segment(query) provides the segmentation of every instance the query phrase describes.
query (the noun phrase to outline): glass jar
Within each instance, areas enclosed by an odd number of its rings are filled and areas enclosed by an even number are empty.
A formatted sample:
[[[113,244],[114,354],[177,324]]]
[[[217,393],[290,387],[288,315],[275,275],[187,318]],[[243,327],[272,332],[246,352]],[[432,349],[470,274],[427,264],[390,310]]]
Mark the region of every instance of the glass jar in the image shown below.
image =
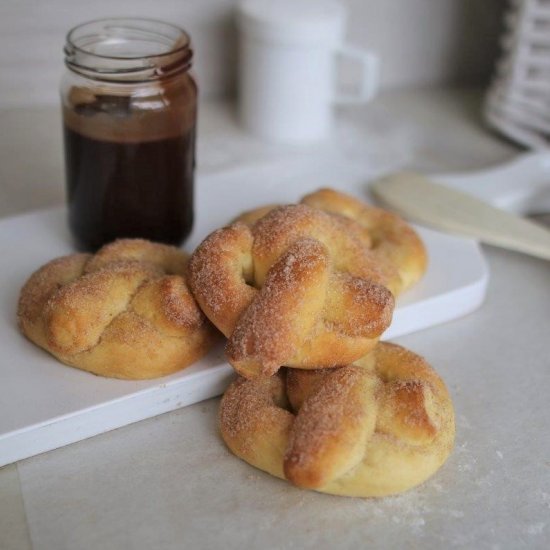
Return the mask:
[[[137,237],[179,245],[190,233],[193,222],[193,191],[195,160],[195,134],[197,110],[197,86],[189,72],[193,54],[188,34],[171,24],[136,18],[116,18],[85,23],[71,30],[67,36],[65,50],[67,70],[61,84],[67,189],[69,210],[69,225],[80,249],[93,250],[116,238]]]

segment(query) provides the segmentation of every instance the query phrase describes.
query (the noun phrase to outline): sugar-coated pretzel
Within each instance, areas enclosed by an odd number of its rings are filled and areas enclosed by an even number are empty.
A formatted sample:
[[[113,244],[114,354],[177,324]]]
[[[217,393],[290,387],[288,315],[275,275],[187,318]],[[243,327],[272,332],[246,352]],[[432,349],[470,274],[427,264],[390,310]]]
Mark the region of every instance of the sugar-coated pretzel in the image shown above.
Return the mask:
[[[197,305],[187,286],[185,275],[187,255],[178,248],[137,239],[123,239],[107,245],[94,254],[75,254],[56,259],[46,264],[32,275],[22,289],[18,307],[18,318],[21,331],[32,341],[65,363],[102,376],[131,379],[153,378],[171,373],[186,367],[204,355],[214,340],[215,331]]]
[[[360,225],[344,218],[331,215],[305,205],[291,205],[273,209],[252,227],[238,222],[213,233],[193,252],[189,266],[189,283],[197,302],[208,317],[229,339],[226,350],[229,361],[243,376],[252,377],[262,374],[272,374],[283,365],[299,368],[331,367],[349,363],[359,358],[373,348],[378,338],[390,323],[394,304],[393,297],[385,285],[394,272],[384,269],[360,239]]]
[[[345,193],[331,189],[325,188],[302,197],[301,203],[354,221],[362,227],[363,231],[359,233],[364,243],[373,253],[381,265],[385,266],[387,270],[394,269],[394,273],[386,282],[388,286],[396,296],[413,286],[424,274],[427,264],[427,256],[425,248],[421,240],[411,226],[396,214],[367,204]],[[275,205],[261,207],[242,214],[237,220],[252,225],[268,213]]]
[[[351,366],[310,371],[289,369],[275,376],[248,380],[240,377],[231,384],[220,403],[220,424],[222,437],[231,451],[245,461],[258,468],[301,487],[338,495],[366,497],[399,493],[420,484],[436,472],[451,452],[454,440],[454,413],[451,400],[443,381],[421,357],[401,347],[387,343],[379,343],[371,353]]]

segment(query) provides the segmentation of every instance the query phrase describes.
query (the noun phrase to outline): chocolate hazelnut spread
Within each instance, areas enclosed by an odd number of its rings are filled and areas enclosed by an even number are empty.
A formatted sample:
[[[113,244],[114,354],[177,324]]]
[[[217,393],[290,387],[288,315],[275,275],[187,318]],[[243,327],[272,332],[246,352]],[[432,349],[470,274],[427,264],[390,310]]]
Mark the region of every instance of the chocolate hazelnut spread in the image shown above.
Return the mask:
[[[66,176],[69,208],[69,225],[80,248],[93,250],[114,239],[124,237],[137,237],[179,245],[190,233],[193,222],[193,187],[195,160],[195,140],[197,87],[189,72],[191,56],[187,35],[184,42],[180,39],[167,53],[153,58],[121,57],[113,56],[115,70],[107,75],[96,67],[105,63],[104,51],[98,61],[89,52],[83,69],[78,59],[79,51],[67,64],[71,70],[63,91],[63,110]],[[128,28],[141,31],[150,22],[138,20],[116,20],[128,40]],[[135,67],[136,74],[129,81],[128,65]],[[119,67],[120,59],[127,64]],[[91,69],[90,57],[95,65]],[[108,32],[114,32],[111,24]]]

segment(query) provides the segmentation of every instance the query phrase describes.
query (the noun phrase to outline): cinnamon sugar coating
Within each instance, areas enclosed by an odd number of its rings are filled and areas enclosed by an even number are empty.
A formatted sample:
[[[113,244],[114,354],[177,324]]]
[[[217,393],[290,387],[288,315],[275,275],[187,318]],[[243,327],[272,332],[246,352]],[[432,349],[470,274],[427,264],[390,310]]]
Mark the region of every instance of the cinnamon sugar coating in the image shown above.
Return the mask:
[[[399,346],[380,342],[372,352],[352,365],[332,369],[310,370],[287,369],[270,378],[265,377],[249,380],[240,377],[227,389],[220,406],[220,424],[222,437],[232,452],[254,466],[301,487],[338,495],[367,497],[394,494],[410,489],[432,476],[448,458],[454,443],[454,412],[450,396],[442,380],[423,358]]]
[[[340,191],[324,188],[302,197],[301,203],[339,217],[342,223],[347,223],[348,230],[368,249],[386,275],[385,282],[389,289],[397,296],[418,282],[427,269],[427,253],[422,241],[410,225],[393,212],[374,207]],[[236,219],[252,226],[268,214],[275,206],[265,206],[242,214]]]
[[[156,378],[185,368],[205,354],[215,338],[215,331],[197,305],[187,286],[186,275],[187,255],[178,248],[137,239],[121,239],[105,246],[94,255],[76,254],[53,260],[33,273],[22,289],[18,306],[18,323],[23,334],[66,364],[107,377],[130,379]]]
[[[391,321],[394,299],[386,284],[396,275],[391,266],[382,266],[365,245],[362,236],[364,229],[354,222],[304,205],[291,205],[272,209],[251,227],[239,222],[216,231],[206,238],[192,255],[189,266],[189,281],[192,292],[206,315],[229,339],[226,350],[229,362],[244,377],[273,374],[282,365],[303,368],[332,367],[352,362],[368,352]]]

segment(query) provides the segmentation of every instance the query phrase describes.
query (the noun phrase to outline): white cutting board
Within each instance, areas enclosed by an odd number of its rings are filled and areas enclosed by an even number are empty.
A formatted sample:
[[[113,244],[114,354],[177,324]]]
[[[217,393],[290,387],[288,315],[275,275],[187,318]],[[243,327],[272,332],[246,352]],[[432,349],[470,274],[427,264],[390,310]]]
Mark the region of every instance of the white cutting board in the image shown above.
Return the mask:
[[[0,272],[0,466],[199,401],[222,393],[233,373],[231,367],[225,362],[221,346],[195,365],[177,374],[151,381],[123,381],[103,378],[63,365],[19,335],[15,315],[19,290],[29,275],[42,264],[54,257],[73,252],[65,221],[66,211],[59,208],[36,212],[0,221],[0,257],[2,261]],[[190,251],[212,230],[228,221],[242,211],[261,204],[293,202],[304,194],[322,186],[333,186],[366,198],[365,174],[361,170],[336,162],[310,163],[297,161],[280,166],[265,166],[199,177],[197,182],[196,219],[195,231],[186,247]],[[476,309],[483,302],[488,278],[488,271],[478,245],[473,240],[453,237],[425,229],[419,229],[431,257],[428,272],[420,284],[401,297],[391,326],[383,338],[396,337],[462,316]],[[468,176],[466,183],[476,176]]]

